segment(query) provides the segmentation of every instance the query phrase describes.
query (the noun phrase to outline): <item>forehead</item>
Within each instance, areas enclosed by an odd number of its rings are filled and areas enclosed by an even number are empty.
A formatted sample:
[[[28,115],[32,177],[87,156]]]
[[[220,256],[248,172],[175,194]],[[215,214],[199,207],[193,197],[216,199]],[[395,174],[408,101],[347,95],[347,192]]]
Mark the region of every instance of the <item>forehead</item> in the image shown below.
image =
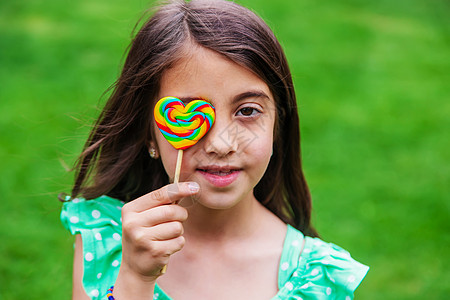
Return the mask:
[[[266,94],[273,103],[273,96],[267,84],[254,73],[247,68],[243,67],[220,54],[214,51],[198,46],[189,51],[170,68],[164,72],[160,83],[160,88],[159,97],[172,96],[181,97],[197,97],[215,102],[214,99],[225,99],[232,98],[239,94],[249,91],[260,91]]]

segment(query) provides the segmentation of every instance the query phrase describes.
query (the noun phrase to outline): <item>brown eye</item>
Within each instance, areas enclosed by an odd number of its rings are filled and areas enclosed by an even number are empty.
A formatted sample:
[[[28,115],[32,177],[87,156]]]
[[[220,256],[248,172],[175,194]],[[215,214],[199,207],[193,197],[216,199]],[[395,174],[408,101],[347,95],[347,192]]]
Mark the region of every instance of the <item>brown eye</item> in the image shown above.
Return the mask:
[[[244,117],[247,119],[252,119],[258,117],[262,112],[258,109],[254,107],[250,106],[245,106],[247,107],[242,107],[236,114],[236,116]]]
[[[253,114],[254,110],[254,108],[248,107],[244,107],[246,108],[242,108],[240,111],[243,116],[251,116]]]

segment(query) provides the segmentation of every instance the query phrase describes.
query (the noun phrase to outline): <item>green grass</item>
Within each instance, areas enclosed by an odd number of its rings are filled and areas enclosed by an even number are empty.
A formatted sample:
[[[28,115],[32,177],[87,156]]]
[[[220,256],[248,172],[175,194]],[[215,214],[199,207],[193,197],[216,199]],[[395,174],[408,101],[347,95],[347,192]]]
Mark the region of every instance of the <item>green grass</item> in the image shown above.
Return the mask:
[[[450,294],[449,253],[450,246],[449,203],[450,155],[450,112],[449,5],[443,0],[377,1],[244,0],[238,1],[257,11],[274,30],[285,48],[297,90],[301,119],[304,166],[314,200],[314,221],[323,238],[349,250],[356,259],[371,266],[371,270],[356,294],[359,299],[447,299]],[[59,221],[60,204],[55,197],[60,192],[69,191],[72,178],[64,166],[71,165],[82,146],[102,94],[116,78],[134,24],[149,5],[146,1],[0,1],[0,158],[1,165],[0,196],[0,299],[70,299],[73,238],[62,227]]]

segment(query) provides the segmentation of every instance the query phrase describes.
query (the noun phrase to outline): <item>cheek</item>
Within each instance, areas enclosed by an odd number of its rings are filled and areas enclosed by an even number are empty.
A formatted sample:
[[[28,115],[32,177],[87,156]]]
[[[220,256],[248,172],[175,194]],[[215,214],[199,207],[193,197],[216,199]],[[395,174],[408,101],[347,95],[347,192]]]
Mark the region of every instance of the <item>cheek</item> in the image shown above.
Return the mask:
[[[273,144],[274,136],[274,119],[271,115],[270,117],[265,117],[260,119],[257,123],[253,125],[248,128],[248,132],[252,132],[250,138],[252,138],[255,145],[256,150],[263,155],[268,151],[271,153]]]
[[[248,155],[251,160],[261,166],[263,169],[264,165],[267,165],[269,161],[272,154],[273,148],[273,129],[268,128],[264,130],[253,131],[254,133],[251,140],[248,143],[248,145],[242,145],[246,148],[244,150]]]
[[[173,178],[176,165],[177,156],[178,150],[177,150],[165,139],[161,133],[162,132],[156,131],[158,132],[155,132],[156,141],[158,146],[159,154],[167,174],[170,175],[168,176]]]
[[[254,142],[253,152],[255,157],[266,160],[270,159],[271,153],[272,155],[273,144],[273,140],[272,138],[262,139],[257,138]]]

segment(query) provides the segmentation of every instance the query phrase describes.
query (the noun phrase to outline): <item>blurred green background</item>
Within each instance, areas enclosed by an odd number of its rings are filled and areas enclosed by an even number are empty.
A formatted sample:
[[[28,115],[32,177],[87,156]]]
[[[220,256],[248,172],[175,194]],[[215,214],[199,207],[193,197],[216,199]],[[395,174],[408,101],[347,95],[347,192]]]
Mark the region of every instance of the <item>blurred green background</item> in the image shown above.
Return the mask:
[[[450,79],[449,36],[450,5],[445,0],[373,1],[294,0],[286,1],[260,0],[238,0],[260,14],[275,31],[286,51],[297,89],[301,119],[304,166],[314,200],[314,221],[323,238],[349,250],[356,259],[372,267],[356,294],[358,299],[450,299],[449,250],[450,109],[449,86]],[[73,237],[59,223],[60,203],[56,199],[58,192],[69,192],[72,176],[67,171],[80,151],[92,121],[105,99],[102,94],[117,78],[125,49],[130,40],[132,28],[144,10],[151,6],[150,1],[84,0],[74,1],[4,0],[0,3],[0,233],[0,299],[70,299]]]

